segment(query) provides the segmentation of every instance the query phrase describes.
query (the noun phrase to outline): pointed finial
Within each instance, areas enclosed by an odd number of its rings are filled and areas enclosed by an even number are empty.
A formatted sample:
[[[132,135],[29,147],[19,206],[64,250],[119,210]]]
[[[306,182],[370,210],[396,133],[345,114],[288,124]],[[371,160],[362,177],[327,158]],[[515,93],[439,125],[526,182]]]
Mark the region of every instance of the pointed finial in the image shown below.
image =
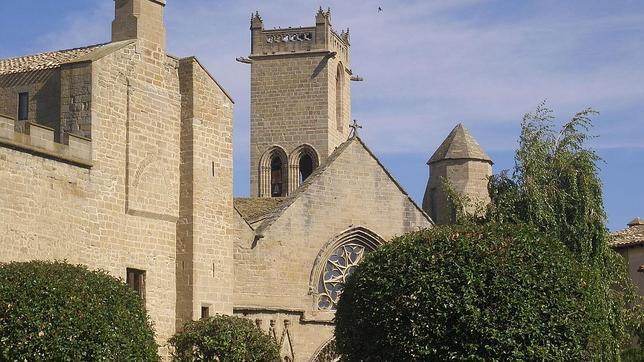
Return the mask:
[[[263,21],[258,11],[255,12],[255,13],[251,15],[251,29],[263,29]]]
[[[353,138],[358,137],[358,130],[363,128],[362,126],[358,124],[357,120],[354,119],[352,124],[349,126],[352,130],[349,137],[350,139]]]
[[[322,7],[320,6],[317,14],[318,16],[320,15],[324,15],[324,13]]]

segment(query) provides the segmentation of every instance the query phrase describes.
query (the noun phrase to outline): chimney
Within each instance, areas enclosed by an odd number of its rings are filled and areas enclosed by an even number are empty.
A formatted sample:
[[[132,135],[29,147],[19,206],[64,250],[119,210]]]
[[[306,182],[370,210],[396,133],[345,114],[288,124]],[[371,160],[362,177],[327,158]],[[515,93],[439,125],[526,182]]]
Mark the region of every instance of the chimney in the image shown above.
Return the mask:
[[[112,24],[112,42],[134,39],[143,40],[155,44],[161,49],[165,49],[165,39],[164,8],[166,4],[166,0],[115,0],[115,18]]]

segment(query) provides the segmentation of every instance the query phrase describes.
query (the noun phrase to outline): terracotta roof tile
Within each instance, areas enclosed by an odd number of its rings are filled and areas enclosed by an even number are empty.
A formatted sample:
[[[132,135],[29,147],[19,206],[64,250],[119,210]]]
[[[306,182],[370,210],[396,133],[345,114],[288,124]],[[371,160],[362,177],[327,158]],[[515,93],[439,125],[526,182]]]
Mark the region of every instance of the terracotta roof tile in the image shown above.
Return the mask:
[[[612,247],[617,248],[640,245],[644,245],[644,223],[638,218],[629,224],[628,228],[612,234],[610,242]],[[640,221],[639,223],[635,223],[636,220]]]
[[[0,75],[12,74],[56,68],[65,63],[71,62],[84,56],[97,49],[107,44],[100,44],[85,47],[48,52],[8,59],[0,59]]]

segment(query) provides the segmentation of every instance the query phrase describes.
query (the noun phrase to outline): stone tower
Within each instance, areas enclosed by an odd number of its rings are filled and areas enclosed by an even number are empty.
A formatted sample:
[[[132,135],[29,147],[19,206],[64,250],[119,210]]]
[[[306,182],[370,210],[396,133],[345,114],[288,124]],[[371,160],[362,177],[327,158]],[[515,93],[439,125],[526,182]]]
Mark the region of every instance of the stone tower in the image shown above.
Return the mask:
[[[330,12],[320,9],[315,18],[316,26],[265,30],[263,22],[258,13],[252,16],[251,25],[251,195],[257,197],[281,197],[293,192],[336,147],[347,139],[349,121],[351,117],[350,94],[349,30],[337,33],[332,30]]]
[[[489,203],[488,180],[492,173],[493,162],[466,128],[462,124],[458,124],[435,152],[428,162],[430,175],[423,200],[423,208],[437,224],[447,224],[455,221],[455,213],[448,200],[448,195],[443,185],[445,180],[451,184],[455,191],[470,198],[475,203]]]

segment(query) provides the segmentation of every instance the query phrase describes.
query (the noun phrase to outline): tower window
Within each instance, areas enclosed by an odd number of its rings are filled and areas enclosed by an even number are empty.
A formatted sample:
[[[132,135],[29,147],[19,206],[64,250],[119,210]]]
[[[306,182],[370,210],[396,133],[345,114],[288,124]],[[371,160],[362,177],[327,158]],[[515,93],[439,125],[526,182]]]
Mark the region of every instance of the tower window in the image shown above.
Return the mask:
[[[145,276],[146,272],[142,270],[127,268],[127,285],[131,288],[140,296],[142,300],[145,300]]]
[[[21,93],[19,93],[18,98],[18,120],[28,120],[29,114],[29,93],[25,92]]]
[[[271,161],[271,197],[279,197],[283,196],[284,187],[284,183],[283,181],[284,177],[283,172],[283,164],[281,159],[278,155],[274,155]]]
[[[300,158],[299,165],[299,181],[300,185],[312,174],[314,166],[314,164],[313,160],[309,154],[305,154]]]
[[[343,131],[344,113],[344,96],[343,98],[344,90],[344,71],[342,63],[339,63],[337,68],[336,79],[336,116],[337,130],[341,132]]]

